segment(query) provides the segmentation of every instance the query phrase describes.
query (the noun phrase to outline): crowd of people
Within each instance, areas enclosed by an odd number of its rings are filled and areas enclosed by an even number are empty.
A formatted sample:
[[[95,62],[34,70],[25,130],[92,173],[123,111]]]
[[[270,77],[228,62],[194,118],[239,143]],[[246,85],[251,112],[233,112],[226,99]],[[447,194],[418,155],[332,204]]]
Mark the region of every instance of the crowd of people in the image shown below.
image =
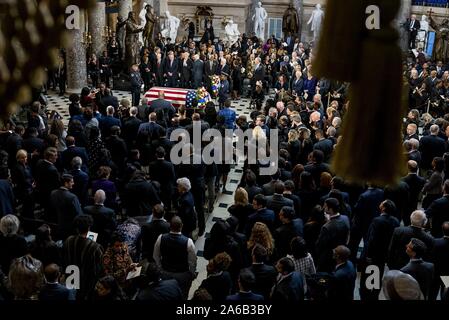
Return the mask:
[[[158,38],[155,46],[142,49],[140,70],[134,66],[135,79],[147,89],[156,86],[195,88],[202,84],[212,91],[211,75],[221,75],[217,106],[213,100],[203,108],[174,108],[160,90],[158,99],[149,104],[146,98],[118,101],[110,87],[110,73],[101,72],[101,80],[89,71],[92,86],[70,96],[68,127],[56,116],[47,117],[40,102],[36,101],[29,106],[27,121],[21,124],[11,120],[0,132],[0,299],[74,300],[185,300],[198,273],[195,240],[205,234],[207,214],[212,212],[217,194],[225,192],[231,165],[224,162],[208,164],[195,160],[196,155],[190,147],[190,163],[172,164],[170,152],[175,142],[170,140],[171,131],[182,128],[189,132],[198,124],[203,132],[211,128],[223,133],[225,129],[251,129],[254,136],[268,138],[270,130],[279,130],[278,141],[268,141],[279,152],[278,169],[272,176],[260,175],[260,169],[270,164],[260,160],[255,163],[245,162],[242,178],[234,193],[234,204],[228,208],[229,218],[216,220],[204,245],[204,258],[208,260],[207,275],[193,295],[192,300],[251,301],[354,300],[357,272],[361,272],[359,295],[362,300],[378,300],[381,288],[363,286],[373,265],[380,269],[380,279],[388,266],[384,287],[386,297],[395,300],[448,298],[440,277],[449,274],[449,116],[444,106],[426,108],[416,95],[430,95],[446,86],[449,70],[420,56],[404,71],[410,85],[409,111],[404,121],[404,151],[407,155],[408,174],[396,185],[384,186],[350,184],[332,172],[330,163],[341,138],[340,131],[348,107],[347,84],[316,78],[313,74],[313,50],[296,39],[269,39],[265,42],[244,36],[229,49],[220,42],[196,43],[190,39],[178,45],[171,45]],[[251,116],[237,116],[230,102],[246,95],[251,98]],[[77,291],[66,287],[71,266],[79,267],[80,279]],[[88,61],[89,70],[110,65],[107,51],[98,63],[93,55]],[[130,279],[129,274],[141,269],[140,276]]]

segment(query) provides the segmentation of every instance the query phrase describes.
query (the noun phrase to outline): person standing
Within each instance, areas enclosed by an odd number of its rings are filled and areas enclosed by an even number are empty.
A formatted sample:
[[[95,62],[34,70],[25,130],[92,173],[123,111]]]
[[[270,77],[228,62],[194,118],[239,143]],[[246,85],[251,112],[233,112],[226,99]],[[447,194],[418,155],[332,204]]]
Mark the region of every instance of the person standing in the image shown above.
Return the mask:
[[[162,274],[163,278],[168,279],[175,278],[182,290],[184,300],[187,298],[192,282],[196,275],[197,257],[195,251],[195,246],[191,238],[184,236],[181,232],[183,225],[181,218],[177,216],[172,218],[170,225],[170,233],[160,235],[156,241],[154,248],[153,257],[157,265],[162,267]]]
[[[131,73],[130,78],[131,76],[131,86],[132,102],[132,106],[138,106],[140,101],[141,85],[142,87],[143,81],[141,75],[139,71],[139,68],[137,64],[133,64],[131,68]]]
[[[409,30],[409,43],[408,45],[409,49],[415,49],[416,47],[416,39],[418,32],[419,31],[421,27],[420,22],[416,19],[416,15],[413,14],[409,20],[408,22]]]

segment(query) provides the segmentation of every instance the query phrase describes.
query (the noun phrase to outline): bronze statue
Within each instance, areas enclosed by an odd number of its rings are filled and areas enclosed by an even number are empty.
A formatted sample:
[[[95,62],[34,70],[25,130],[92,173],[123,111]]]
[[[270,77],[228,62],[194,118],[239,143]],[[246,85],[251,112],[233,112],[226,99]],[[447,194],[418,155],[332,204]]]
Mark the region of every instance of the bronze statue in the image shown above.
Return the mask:
[[[135,19],[135,14],[131,11],[128,15],[128,19],[126,20],[125,31],[126,29],[125,44],[125,60],[126,68],[128,69],[134,64],[139,64],[140,60],[139,49],[139,38],[138,33],[142,32],[144,29],[139,26]]]
[[[432,59],[438,61],[436,60],[440,60],[445,63],[449,61],[449,19],[444,19],[441,24],[438,25],[433,18],[430,11],[429,17],[430,19],[430,26],[434,29],[436,34],[434,43]]]
[[[293,35],[298,33],[299,29],[299,18],[296,10],[291,3],[284,13],[283,17],[282,30],[285,34],[289,33],[289,32]]]
[[[153,44],[154,32],[154,27],[157,20],[157,17],[154,12],[154,8],[150,5],[145,6],[146,12],[145,16],[146,22],[143,33],[144,45],[144,46],[148,47],[152,42]]]

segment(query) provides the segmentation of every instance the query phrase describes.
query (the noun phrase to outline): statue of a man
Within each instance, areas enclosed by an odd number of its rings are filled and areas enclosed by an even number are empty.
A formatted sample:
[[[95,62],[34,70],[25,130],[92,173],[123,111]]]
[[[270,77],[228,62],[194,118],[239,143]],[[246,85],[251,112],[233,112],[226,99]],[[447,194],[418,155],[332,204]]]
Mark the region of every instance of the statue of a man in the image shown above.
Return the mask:
[[[290,34],[294,35],[298,33],[299,29],[299,18],[296,10],[291,3],[289,6],[286,11],[285,11],[283,16],[282,31],[286,34],[290,33]]]
[[[256,37],[262,40],[263,42],[265,39],[265,22],[268,16],[266,10],[262,7],[262,3],[258,1],[258,5],[255,9],[255,14],[253,15],[252,20],[254,20],[254,30]]]
[[[116,30],[116,40],[119,46],[119,56],[122,61],[125,57],[125,45],[126,29],[125,24],[126,26],[126,20],[119,16],[117,19]]]
[[[139,41],[139,33],[143,31],[143,29],[136,21],[134,13],[131,10],[128,15],[125,26],[126,30],[125,45],[125,63],[128,70],[133,64],[140,64],[139,44],[138,39]]]
[[[321,4],[317,4],[315,9],[314,9],[310,18],[307,24],[310,25],[311,23],[311,30],[313,33],[313,39],[315,43],[318,39],[320,34],[322,22],[324,17],[324,12],[321,8]]]
[[[240,34],[239,30],[238,29],[238,25],[233,22],[233,20],[229,20],[225,28],[225,30],[228,42],[228,47],[231,47],[234,43],[238,41]]]
[[[434,29],[436,33],[434,45],[433,50],[432,60],[440,60],[444,63],[449,61],[449,19],[444,19],[441,24],[437,24],[430,13],[429,17],[430,19],[430,26]]]
[[[180,23],[180,19],[170,14],[169,11],[164,12],[166,16],[165,29],[167,30],[166,32],[168,36],[171,40],[170,39],[170,43],[175,43]]]
[[[146,11],[145,18],[146,22],[144,27],[143,36],[143,41],[144,45],[148,47],[151,42],[153,41],[154,27],[157,20],[157,16],[155,15],[153,7],[150,5],[145,6]]]

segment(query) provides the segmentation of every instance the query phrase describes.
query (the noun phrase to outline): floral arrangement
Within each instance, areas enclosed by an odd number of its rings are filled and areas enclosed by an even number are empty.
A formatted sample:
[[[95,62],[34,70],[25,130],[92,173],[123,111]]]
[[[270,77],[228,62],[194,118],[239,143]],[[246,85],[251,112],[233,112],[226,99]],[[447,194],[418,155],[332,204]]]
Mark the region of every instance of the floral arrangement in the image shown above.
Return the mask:
[[[205,107],[207,102],[211,101],[212,99],[209,93],[206,89],[205,87],[201,87],[197,90],[196,95],[196,96],[198,103],[198,108],[203,108]]]
[[[220,77],[217,75],[215,75],[211,77],[211,87],[213,98],[214,98],[218,97],[218,93],[220,82]]]

